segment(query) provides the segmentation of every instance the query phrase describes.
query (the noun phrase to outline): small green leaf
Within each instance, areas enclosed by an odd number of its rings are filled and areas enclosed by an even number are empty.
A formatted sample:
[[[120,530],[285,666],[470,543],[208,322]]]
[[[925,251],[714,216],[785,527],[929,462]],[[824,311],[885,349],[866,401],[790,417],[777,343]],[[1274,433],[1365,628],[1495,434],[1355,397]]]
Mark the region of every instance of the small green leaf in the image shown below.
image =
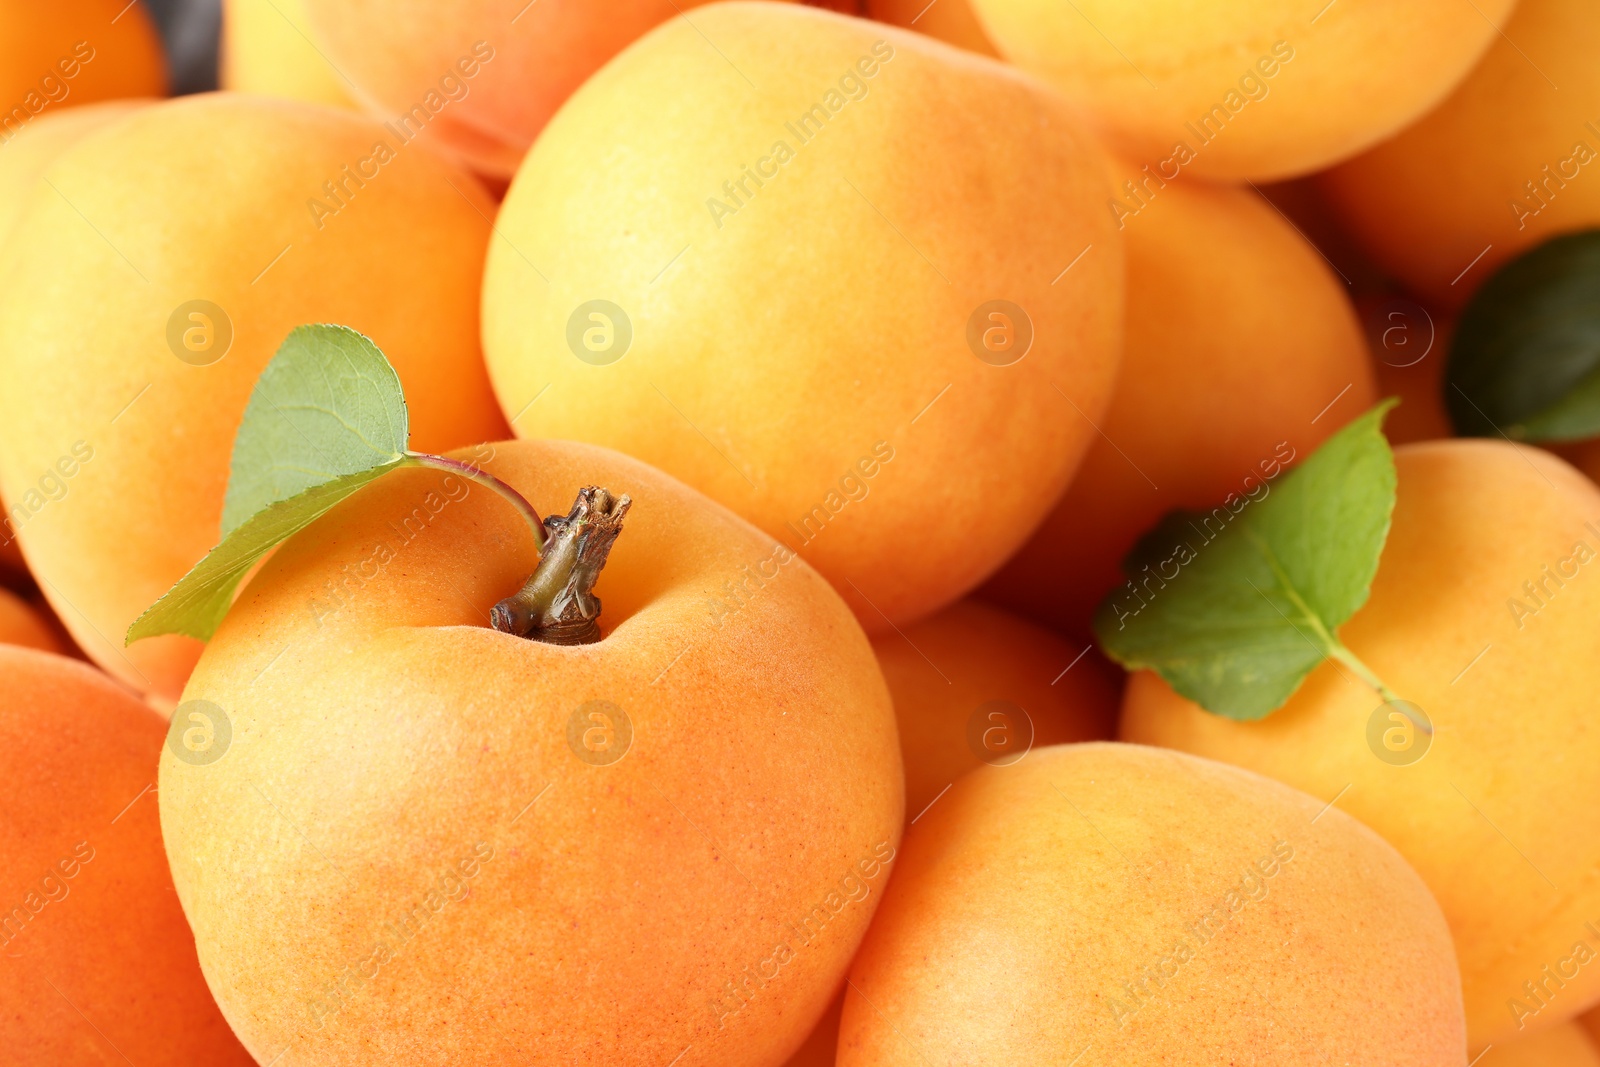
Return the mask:
[[[257,380],[236,436],[222,521],[223,540],[129,627],[125,643],[173,632],[209,640],[227,613],[240,581],[265,554],[365,485],[393,469],[419,462],[405,451],[408,434],[406,406],[399,379],[379,349],[364,335],[340,325],[305,325],[292,331]]]
[[[356,491],[390,471],[416,462],[404,455],[396,460],[322,483],[287,500],[276,501],[232,531],[130,627],[125,642],[172,633],[209,640],[229,610],[236,588],[252,567],[275,546],[306,527]]]
[[[361,333],[340,325],[297,326],[287,337],[255,385],[236,436],[222,519],[225,538],[266,507],[333,480],[395,462],[405,453],[408,440],[407,409],[399,378],[376,345]]]
[[[1382,419],[1395,402],[1387,399],[1329,438],[1309,459],[1268,486],[1264,495],[1205,513],[1173,513],[1143,539],[1124,563],[1131,580],[1108,597],[1095,616],[1095,632],[1106,652],[1125,667],[1153,669],[1179,693],[1215,714],[1238,720],[1257,720],[1284,704],[1311,670],[1332,655],[1377,687],[1377,681],[1336,638],[1336,630],[1365,602],[1386,540],[1395,499],[1396,476],[1392,453],[1381,431]]]
[[[1446,403],[1456,430],[1463,435],[1499,436],[1531,441],[1568,441],[1600,435],[1600,229],[1550,239],[1497,271],[1482,287],[1461,315],[1447,366]]]

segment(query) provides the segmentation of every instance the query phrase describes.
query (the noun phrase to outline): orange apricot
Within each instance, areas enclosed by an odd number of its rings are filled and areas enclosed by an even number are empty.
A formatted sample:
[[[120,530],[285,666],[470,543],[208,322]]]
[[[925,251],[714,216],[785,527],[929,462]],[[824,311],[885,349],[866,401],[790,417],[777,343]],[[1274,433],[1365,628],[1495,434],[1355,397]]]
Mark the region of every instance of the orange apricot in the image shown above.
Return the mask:
[[[7,142],[42,115],[86,103],[121,97],[150,97],[166,94],[166,65],[159,36],[144,5],[123,0],[73,0],[69,3],[42,3],[35,0],[0,0],[0,145]]]
[[[1026,757],[1032,747],[1112,738],[1115,731],[1121,673],[1085,644],[1074,645],[1006,611],[967,599],[897,631],[875,635],[872,643],[893,700],[905,769],[907,817],[916,818],[958,778],[982,764],[1007,767]]]
[[[867,0],[867,13],[872,18],[919,32],[973,52],[998,58],[999,54],[986,34],[967,0],[937,0],[931,3],[926,0]]]
[[[1577,1022],[1568,1022],[1522,1037],[1515,1037],[1487,1048],[1475,1062],[1481,1067],[1600,1067],[1600,1052],[1588,1032]]]
[[[1449,922],[1461,968],[1472,1049],[1570,1019],[1600,1001],[1600,778],[1600,732],[1591,725],[1591,699],[1600,637],[1592,623],[1600,607],[1600,487],[1544,450],[1483,439],[1449,439],[1396,448],[1397,500],[1376,576],[1365,604],[1340,628],[1339,639],[1409,707],[1398,709],[1332,659],[1312,671],[1285,705],[1259,721],[1238,722],[1205,712],[1147,671],[1133,674],[1125,691],[1120,735],[1126,740],[1168,746],[1270,775],[1348,811],[1393,843],[1429,885]]]
[[[253,1064],[232,1034],[206,987],[166,864],[154,784],[166,726],[159,716],[94,668],[55,655],[0,645],[0,859],[0,1037],[7,1063],[92,1067],[120,1062],[152,1067]]]
[[[602,6],[580,0],[421,0],[397,17],[390,0],[301,0],[318,44],[334,66],[359,87],[356,95],[384,118],[433,140],[491,178],[508,179],[550,118],[575,89],[623,48],[658,24],[707,0],[609,0]]]
[[[1460,987],[1448,931],[1432,896],[1396,851],[1360,823],[1320,800],[1224,764],[1142,746],[1092,743],[1042,748],[1014,767],[983,767],[966,776],[907,835],[892,881],[850,973],[840,1030],[838,1067],[914,1067],[975,1061],[1065,1067],[1250,1065],[1321,1067],[1335,1049],[1338,1061],[1408,1067],[1458,1067],[1466,1061]]]
[[[1338,277],[1272,206],[1251,192],[1181,179],[1157,185],[1144,174],[1127,169],[1111,208],[1119,217],[1128,258],[1127,305],[1122,363],[1110,406],[1071,485],[1038,530],[985,587],[984,596],[1073,635],[1087,635],[1095,606],[1123,580],[1120,563],[1139,537],[1172,508],[1239,510],[1270,490],[1267,480],[1374,402],[1373,378],[1359,324]]]
[[[887,878],[904,815],[900,758],[888,694],[860,625],[826,582],[781,544],[677,481],[628,457],[589,445],[521,440],[470,455],[544,511],[564,507],[585,484],[628,494],[633,504],[599,583],[601,640],[577,647],[545,644],[489,629],[489,609],[523,583],[537,555],[529,529],[502,497],[453,475],[413,468],[386,476],[280,547],[246,587],[199,662],[173,719],[213,731],[191,762],[169,751],[161,766],[160,801],[175,882],[214,992],[246,1045],[263,1061],[290,1048],[286,1064],[434,1064],[439,1049],[485,1064],[537,1047],[540,1060],[777,1067],[801,1045],[834,997]],[[724,585],[742,590],[737,605],[721,601]]]
[[[141,108],[88,134],[58,154],[32,188],[0,261],[0,480],[11,525],[46,596],[84,650],[106,670],[142,691],[176,697],[201,647],[193,639],[171,635],[122,649],[127,627],[217,542],[233,437],[256,377],[293,326],[331,320],[364,331],[389,353],[409,396],[414,445],[434,451],[504,434],[476,340],[480,275],[492,208],[471,177],[429,151],[390,140],[381,125],[349,113],[299,103],[222,93],[188,97]]]
[[[1521,0],[1488,53],[1461,85],[1436,109],[1383,144],[1325,174],[1319,183],[1352,232],[1380,264],[1440,309],[1458,309],[1497,267],[1555,234],[1600,225],[1600,114],[1593,107],[1600,94],[1600,66],[1593,61],[1600,44],[1600,21],[1586,0]]]
[[[48,622],[24,600],[7,589],[0,588],[0,644],[20,646],[48,652],[62,653],[64,649],[60,640]]]

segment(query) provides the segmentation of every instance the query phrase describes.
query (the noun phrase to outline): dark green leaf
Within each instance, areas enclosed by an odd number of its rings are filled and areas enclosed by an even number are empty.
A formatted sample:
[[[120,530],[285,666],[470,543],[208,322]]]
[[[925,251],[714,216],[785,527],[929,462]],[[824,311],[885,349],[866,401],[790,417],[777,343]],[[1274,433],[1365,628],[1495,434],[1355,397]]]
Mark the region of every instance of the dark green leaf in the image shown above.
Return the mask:
[[[1499,436],[1531,441],[1568,441],[1600,435],[1600,229],[1553,238],[1503,267],[1486,282],[1460,317],[1447,368],[1446,401],[1456,431],[1465,435]]]
[[[1394,505],[1396,480],[1392,454],[1380,428],[1393,400],[1377,405],[1334,435],[1302,464],[1270,485],[1265,495],[1205,514],[1174,513],[1140,542],[1125,564],[1130,581],[1112,593],[1096,612],[1095,631],[1107,654],[1129,669],[1154,669],[1179,693],[1215,713],[1238,720],[1259,719],[1282,705],[1312,669],[1330,655],[1348,656],[1335,632],[1365,601],[1385,542]]]

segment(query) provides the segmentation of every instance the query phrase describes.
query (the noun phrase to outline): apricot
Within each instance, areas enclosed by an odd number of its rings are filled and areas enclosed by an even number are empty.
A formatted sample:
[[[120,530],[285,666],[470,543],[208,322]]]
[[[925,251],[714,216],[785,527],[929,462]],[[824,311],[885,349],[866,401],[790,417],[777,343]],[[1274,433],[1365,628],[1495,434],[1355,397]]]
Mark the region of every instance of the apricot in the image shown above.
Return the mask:
[[[979,1049],[984,1062],[1090,1067],[1115,1064],[1325,1064],[1332,1049],[1341,1061],[1454,1067],[1466,1061],[1459,980],[1445,923],[1423,883],[1392,848],[1354,819],[1314,798],[1228,766],[1145,747],[1093,743],[1049,747],[1010,768],[985,767],[970,773],[909,832],[884,900],[852,969],[841,1022],[839,1067],[963,1062]]]
[[[969,0],[937,0],[931,4],[926,0],[868,0],[867,11],[871,18],[916,31],[977,53],[998,58],[998,53],[973,12]]]
[[[1133,4],[1120,0],[971,0],[978,19],[1004,57],[1051,82],[1093,119],[1113,146],[1137,162],[1183,169],[1215,179],[1276,179],[1310,173],[1366,149],[1420,116],[1442,99],[1482,56],[1515,0],[1411,0],[1400,5],[1384,0],[1346,0],[1321,6],[1296,0],[1178,0]]]
[[[508,179],[540,131],[574,90],[622,49],[656,25],[707,0],[610,0],[601,8],[587,0],[422,0],[398,18],[390,0],[301,0],[321,51],[360,88],[357,95],[385,118],[424,132],[487,176]]]
[[[1178,180],[1159,185],[1129,166],[1121,168],[1111,209],[1119,215],[1128,263],[1126,335],[1117,385],[1109,408],[1071,485],[1030,540],[985,586],[985,596],[1067,633],[1087,637],[1094,607],[1124,579],[1120,562],[1138,539],[1172,508],[1239,510],[1271,490],[1265,481],[1372,404],[1376,393],[1362,333],[1340,280],[1321,257],[1271,205],[1249,191]]]
[[[5,143],[0,154],[0,246],[22,217],[29,193],[42,175],[60,154],[87,136],[149,104],[148,100],[127,99],[106,101],[43,114],[25,127],[13,138]]]
[[[1482,1067],[1600,1067],[1600,1053],[1588,1033],[1577,1023],[1568,1021],[1528,1036],[1515,1038],[1489,1048],[1477,1062]]]
[[[200,649],[198,641],[173,635],[122,649],[127,627],[217,542],[233,437],[256,377],[292,327],[308,322],[335,321],[362,330],[389,354],[409,395],[414,445],[434,451],[504,433],[481,361],[476,329],[481,264],[492,208],[470,177],[418,146],[399,145],[378,123],[329,108],[227,94],[211,94],[152,105],[104,127],[61,152],[30,191],[0,261],[0,480],[11,523],[39,583],[79,644],[97,664],[141,691],[176,697]]]
[[[1007,612],[975,601],[962,601],[899,631],[876,635],[872,643],[895,708],[906,778],[906,811],[914,819],[960,776],[981,765],[1010,766],[1026,757],[1031,748],[1060,743],[1108,739],[1114,735],[1120,694],[1120,672],[1084,644],[1074,645]]]
[[[146,1067],[252,1064],[213,1002],[197,964],[192,937],[175,898],[163,850],[154,785],[157,758],[166,730],[161,718],[99,672],[83,664],[35,650],[0,646],[0,842],[0,1001],[0,1037],[8,1063],[82,1066],[131,1062]]]
[[[1521,0],[1505,29],[1469,77],[1437,108],[1393,138],[1321,177],[1321,187],[1371,255],[1409,287],[1444,309],[1459,308],[1497,267],[1556,234],[1600,225],[1600,183],[1587,175],[1600,155],[1600,116],[1591,108],[1600,91],[1600,70],[1592,60],[1600,44],[1600,23],[1583,0]]]
[[[1126,740],[1161,744],[1248,767],[1339,805],[1381,834],[1410,861],[1438,898],[1454,937],[1461,966],[1470,1040],[1474,1049],[1571,1018],[1600,999],[1600,886],[1589,874],[1600,866],[1600,733],[1590,725],[1591,672],[1600,646],[1591,621],[1600,610],[1600,489],[1563,461],[1541,450],[1494,441],[1458,439],[1405,445],[1395,450],[1398,490],[1392,525],[1367,602],[1339,631],[1340,640],[1394,692],[1421,711],[1405,715],[1331,660],[1313,671],[1286,705],[1259,722],[1236,722],[1204,712],[1147,672],[1132,676],[1124,697],[1122,735]]]
[[[28,0],[0,0],[0,144],[6,143],[42,115],[86,103],[113,98],[158,96],[166,94],[166,65],[157,31],[143,4],[130,4],[125,0],[74,0],[70,3],[51,4]]]
[[[828,1006],[822,1018],[802,1045],[785,1063],[785,1067],[835,1067],[839,1028],[843,1004],[843,991],[841,991]]]
[[[305,101],[338,107],[358,108],[351,94],[353,86],[318,47],[306,15],[303,0],[224,0],[221,54],[221,79],[224,89]]]
[[[630,453],[683,479],[798,551],[840,590],[870,632],[921,617],[967,593],[1024,541],[1064,488],[1104,409],[1115,367],[1122,286],[1121,247],[1104,204],[1103,157],[1051,91],[998,64],[901,30],[799,6],[725,2],[662,26],[606,67],[572,97],[529,155],[504,201],[484,278],[485,350],[498,397],[519,436],[585,439]],[[704,34],[729,60],[706,61]]]
[[[0,587],[0,645],[18,646],[50,652],[60,653],[64,651],[58,638],[48,623],[25,600],[8,590]]]
[[[545,511],[564,509],[584,484],[629,494],[634,503],[596,591],[604,603],[599,643],[565,648],[490,630],[488,610],[531,572],[536,554],[528,528],[503,498],[451,475],[412,469],[388,475],[282,546],[248,585],[201,658],[176,714],[227,723],[231,744],[196,764],[165,756],[159,786],[169,856],[209,983],[246,1046],[262,1060],[325,1065],[434,1063],[439,1049],[472,1063],[533,1054],[538,1061],[778,1066],[801,1045],[838,989],[888,876],[903,817],[903,784],[890,700],[864,635],[836,593],[794,553],[691,489],[633,459],[588,445],[524,440],[469,455]]]

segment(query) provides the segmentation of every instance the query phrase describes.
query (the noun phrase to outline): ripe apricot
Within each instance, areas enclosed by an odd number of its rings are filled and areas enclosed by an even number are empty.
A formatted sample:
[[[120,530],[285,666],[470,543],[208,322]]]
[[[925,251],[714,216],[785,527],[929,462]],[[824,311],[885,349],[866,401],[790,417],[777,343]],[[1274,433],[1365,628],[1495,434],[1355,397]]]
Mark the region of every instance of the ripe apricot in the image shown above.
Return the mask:
[[[1121,673],[1085,645],[1074,645],[1007,612],[975,601],[961,601],[901,630],[877,635],[872,642],[895,708],[906,777],[906,811],[914,819],[958,778],[979,765],[1009,766],[1026,757],[1031,748],[1061,743],[1108,739],[1115,734]]]
[[[152,105],[100,129],[61,152],[33,187],[0,259],[0,477],[12,528],[57,613],[94,662],[140,690],[176,697],[199,650],[199,642],[173,635],[122,649],[126,628],[216,543],[234,433],[258,374],[293,326],[331,320],[364,331],[389,353],[409,396],[413,443],[434,451],[504,433],[479,354],[476,329],[481,263],[492,209],[471,178],[421,147],[394,142],[379,124],[347,113],[280,100],[211,93]]]
[[[1172,508],[1239,510],[1271,490],[1266,480],[1317,445],[1376,398],[1363,335],[1338,277],[1272,206],[1248,191],[1179,180],[1159,184],[1133,167],[1121,167],[1111,210],[1119,214],[1128,262],[1126,326],[1121,368],[1111,404],[1070,487],[1032,538],[985,587],[985,596],[1065,632],[1087,636],[1095,605],[1123,580],[1120,563],[1139,537]]]
[[[1521,0],[1500,37],[1467,79],[1439,107],[1391,139],[1322,176],[1320,184],[1349,227],[1379,263],[1427,299],[1445,309],[1459,308],[1497,267],[1555,234],[1600,225],[1600,179],[1591,173],[1600,157],[1600,116],[1591,108],[1600,92],[1600,69],[1592,60],[1600,44],[1600,22],[1584,0]]]
[[[60,641],[51,627],[27,602],[9,590],[0,587],[0,644],[25,647],[48,652],[60,653],[64,651]]]
[[[601,8],[586,0],[543,0],[535,5],[523,0],[417,0],[398,18],[390,0],[301,0],[318,43],[332,63],[359,87],[358,95],[385,118],[427,129],[438,142],[490,177],[508,179],[540,131],[574,90],[617,53],[654,26],[707,0],[610,0]]]
[[[749,2],[718,4],[657,29],[591,79],[546,129],[507,194],[485,273],[485,350],[498,397],[519,436],[585,439],[633,454],[685,480],[798,551],[834,584],[870,631],[909,621],[960,598],[1017,548],[1059,495],[1094,434],[1114,377],[1122,287],[1121,247],[1104,206],[1103,157],[1052,92],[1002,65],[903,31],[810,8]],[[729,60],[706,62],[704,33]]]
[[[221,54],[221,82],[226,90],[288,98],[339,107],[358,108],[351,94],[353,86],[318,47],[306,16],[303,0],[224,0]]]
[[[977,53],[998,58],[998,53],[973,12],[969,0],[938,0],[932,4],[925,0],[870,0],[866,5],[869,16],[874,19],[916,31]]]
[[[886,881],[903,819],[903,784],[890,700],[863,633],[833,589],[790,551],[698,493],[637,461],[590,445],[524,440],[471,456],[543,510],[563,509],[580,486],[599,484],[634,501],[600,582],[602,641],[565,648],[490,630],[489,609],[533,570],[534,542],[515,511],[491,491],[434,470],[390,474],[281,547],[246,588],[200,660],[176,715],[231,721],[231,745],[204,765],[163,758],[160,800],[174,878],[213,989],[247,1047],[263,1060],[290,1048],[284,1064],[432,1064],[439,1049],[478,1063],[537,1047],[540,1060],[776,1067],[800,1046],[834,995]],[[745,591],[736,609],[715,599],[725,582]]]
[[[1586,1031],[1577,1022],[1567,1022],[1524,1037],[1518,1037],[1490,1047],[1477,1062],[1483,1067],[1600,1067],[1600,1052]]]
[[[96,670],[68,658],[0,645],[0,845],[0,1037],[7,1062],[75,1067],[123,1062],[148,1067],[251,1064],[207,991],[163,854],[153,780],[166,726],[158,715]]]
[[[24,214],[28,195],[41,176],[60,154],[88,135],[148,105],[150,100],[122,99],[81,106],[44,114],[24,128],[0,150],[0,245]]]
[[[1046,78],[1094,119],[1112,145],[1137,162],[1179,167],[1216,179],[1274,179],[1310,173],[1365,149],[1414,120],[1443,98],[1487,48],[1515,0],[1410,0],[1402,5],[1382,0],[1346,0],[1321,6],[1296,0],[1171,0],[1133,4],[1120,0],[971,0],[981,23],[1002,54],[1022,68]]]
[[[60,4],[40,3],[35,0],[0,0],[0,145],[8,141],[42,115],[86,103],[120,97],[163,96],[166,90],[166,67],[159,36],[143,4],[130,4],[123,0],[78,0]]]
[[[1337,804],[1379,832],[1411,862],[1437,896],[1454,936],[1462,970],[1470,1040],[1474,1049],[1571,1018],[1600,998],[1600,884],[1589,876],[1600,864],[1600,733],[1589,727],[1591,676],[1598,646],[1592,621],[1600,605],[1600,489],[1563,461],[1541,450],[1492,441],[1455,439],[1398,447],[1398,496],[1388,537],[1367,603],[1340,629],[1340,638],[1393,692],[1422,711],[1398,710],[1331,660],[1314,670],[1285,706],[1258,722],[1236,722],[1201,711],[1148,672],[1132,676],[1124,697],[1122,737],[1164,745],[1248,767]]]
[[[1335,1048],[1341,1061],[1450,1067],[1466,1062],[1459,982],[1445,921],[1419,878],[1379,836],[1322,801],[1226,765],[1139,746],[1094,743],[1043,748],[1012,768],[981,767],[964,778],[908,833],[892,882],[850,974],[841,1026],[838,1065],[888,1067],[964,1062],[978,1048],[985,1062],[1067,1066],[1244,1064],[1321,1065]]]

